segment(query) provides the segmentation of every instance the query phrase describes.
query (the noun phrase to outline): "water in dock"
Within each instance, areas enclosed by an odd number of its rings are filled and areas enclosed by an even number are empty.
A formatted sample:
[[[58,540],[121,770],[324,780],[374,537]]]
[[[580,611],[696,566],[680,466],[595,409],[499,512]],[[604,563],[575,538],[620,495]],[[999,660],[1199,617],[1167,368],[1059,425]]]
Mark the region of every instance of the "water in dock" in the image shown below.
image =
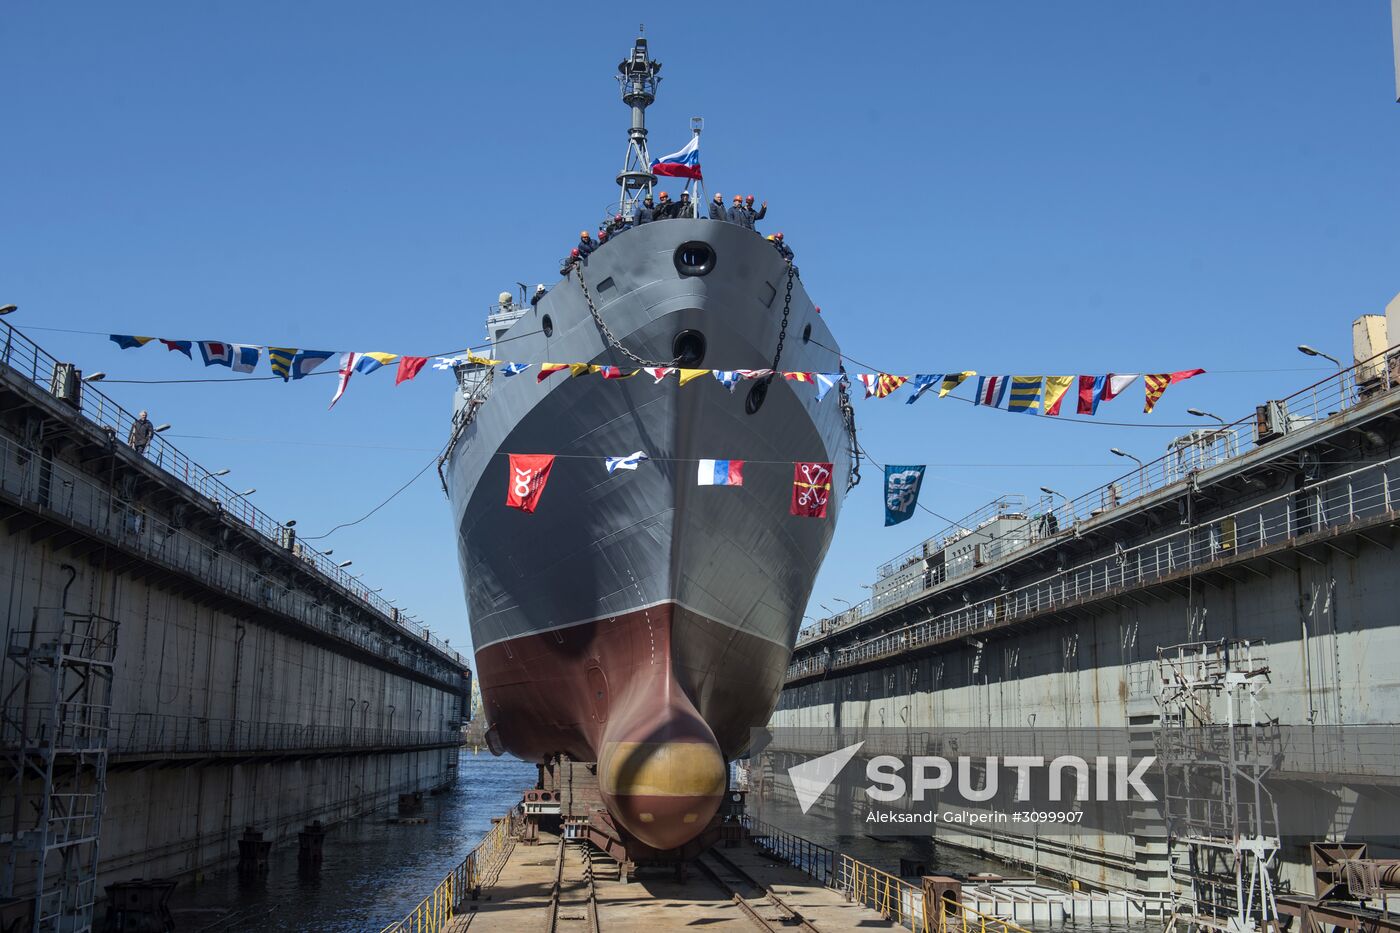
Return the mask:
[[[171,903],[181,933],[250,933],[254,931],[306,931],[310,933],[360,933],[378,930],[402,917],[476,846],[496,818],[519,802],[521,791],[535,782],[535,766],[507,757],[499,758],[464,750],[459,757],[459,781],[440,795],[425,798],[418,822],[390,822],[397,815],[391,808],[332,827],[325,840],[320,876],[306,878],[299,873],[296,845],[284,845],[272,853],[269,873],[257,880],[241,879],[232,865],[199,881],[183,880]],[[603,907],[610,926],[626,928],[632,921],[659,930],[657,909],[668,908],[671,915],[693,909],[715,921],[744,928],[745,920],[698,868],[683,887],[658,878],[641,885],[609,886]],[[901,859],[928,860],[928,871],[967,874],[1006,868],[952,849],[921,846],[909,838],[885,839],[859,834],[819,840],[869,864],[896,873]],[[554,849],[544,846],[517,851],[517,863],[539,862],[541,893],[536,904],[527,896],[514,898],[509,905],[486,901],[491,917],[481,917],[483,927],[503,918],[513,923],[530,912],[545,910]],[[809,911],[835,910],[827,924],[832,929],[845,928],[845,910],[840,909],[840,898],[790,871],[788,894]],[[1142,930],[1142,925],[1105,926],[1100,923],[1094,929]],[[493,913],[508,906],[499,918]],[[874,915],[862,919],[878,923]]]
[[[281,846],[272,853],[269,873],[256,881],[242,880],[232,866],[199,882],[182,881],[171,902],[180,933],[241,933],[255,931],[304,931],[319,933],[360,933],[376,931],[404,916],[448,871],[465,857],[490,827],[491,821],[519,802],[522,790],[535,782],[535,766],[507,757],[498,758],[466,749],[460,754],[458,781],[443,793],[423,799],[422,823],[390,823],[394,810],[380,811],[330,828],[324,844],[323,863],[319,878],[300,878],[296,844]]]

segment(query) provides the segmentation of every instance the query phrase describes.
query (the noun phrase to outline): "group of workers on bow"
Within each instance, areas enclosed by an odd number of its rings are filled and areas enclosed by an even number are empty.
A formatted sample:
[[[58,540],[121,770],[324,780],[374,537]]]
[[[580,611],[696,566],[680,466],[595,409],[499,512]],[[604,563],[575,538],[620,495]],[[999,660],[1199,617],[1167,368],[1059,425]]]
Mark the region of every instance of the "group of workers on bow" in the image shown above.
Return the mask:
[[[672,201],[667,191],[661,191],[655,200],[649,191],[637,204],[631,217],[617,213],[599,229],[596,236],[587,230],[581,231],[579,241],[564,262],[561,274],[566,274],[574,265],[587,257],[612,237],[631,227],[662,220],[688,218],[697,219],[701,216],[688,191],[682,191],[679,200]],[[715,193],[708,209],[708,219],[732,223],[756,232],[756,223],[766,217],[767,201],[762,201],[758,209],[754,208],[755,196],[734,195],[730,206],[726,209],[723,194]],[[784,243],[782,232],[765,237],[785,259],[791,262],[793,251]]]

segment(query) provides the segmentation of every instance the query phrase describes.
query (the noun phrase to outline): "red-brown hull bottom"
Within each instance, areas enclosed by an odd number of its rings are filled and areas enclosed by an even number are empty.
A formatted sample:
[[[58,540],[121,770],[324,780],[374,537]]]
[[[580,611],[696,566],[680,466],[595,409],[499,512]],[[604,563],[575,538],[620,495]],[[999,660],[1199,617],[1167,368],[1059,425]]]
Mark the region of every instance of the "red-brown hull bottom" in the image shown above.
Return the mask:
[[[612,816],[642,842],[660,850],[679,847],[701,832],[717,809],[725,789],[727,762],[747,749],[751,729],[765,725],[777,699],[789,653],[784,647],[703,618],[671,602],[606,619],[498,643],[477,651],[477,664],[486,716],[507,750],[527,760],[544,761],[557,754],[598,763],[600,790]]]

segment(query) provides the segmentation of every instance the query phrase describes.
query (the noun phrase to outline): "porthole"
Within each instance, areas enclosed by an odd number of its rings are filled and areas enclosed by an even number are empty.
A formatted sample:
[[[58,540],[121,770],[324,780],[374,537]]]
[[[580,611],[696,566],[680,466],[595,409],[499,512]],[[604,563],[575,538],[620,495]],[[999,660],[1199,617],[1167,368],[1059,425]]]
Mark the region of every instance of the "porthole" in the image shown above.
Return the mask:
[[[541,323],[541,328],[543,333],[547,338],[552,336],[553,330],[553,325],[551,317],[547,314],[543,316]]]
[[[750,389],[745,404],[746,412],[750,415],[756,414],[762,406],[765,400],[771,377],[762,379],[756,380]]]
[[[673,341],[672,355],[676,360],[676,365],[687,368],[697,368],[704,360],[706,352],[706,340],[700,332],[692,330],[685,330],[678,334]]]
[[[811,338],[812,328],[811,324],[809,323],[804,326],[802,334],[802,340],[804,344],[809,343]]]
[[[684,276],[704,276],[713,270],[716,260],[714,250],[707,244],[696,241],[688,241],[677,248],[674,255],[674,263],[679,273]]]

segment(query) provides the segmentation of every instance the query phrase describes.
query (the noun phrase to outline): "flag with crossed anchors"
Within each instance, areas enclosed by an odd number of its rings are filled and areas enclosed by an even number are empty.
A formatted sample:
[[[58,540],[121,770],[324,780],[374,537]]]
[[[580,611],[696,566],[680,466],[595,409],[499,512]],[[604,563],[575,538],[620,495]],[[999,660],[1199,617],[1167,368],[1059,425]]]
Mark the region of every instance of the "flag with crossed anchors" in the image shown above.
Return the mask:
[[[832,464],[821,462],[796,462],[794,466],[794,476],[791,505],[791,514],[802,517],[825,518],[832,487]]]

